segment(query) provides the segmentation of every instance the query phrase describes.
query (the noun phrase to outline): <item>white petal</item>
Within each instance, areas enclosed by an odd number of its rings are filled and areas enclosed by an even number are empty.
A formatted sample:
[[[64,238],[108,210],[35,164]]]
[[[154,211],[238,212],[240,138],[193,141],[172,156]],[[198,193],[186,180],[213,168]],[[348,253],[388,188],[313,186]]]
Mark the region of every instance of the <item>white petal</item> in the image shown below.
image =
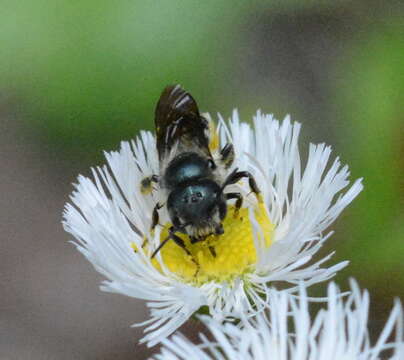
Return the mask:
[[[284,291],[272,290],[269,299],[269,308],[267,314],[261,314],[253,320],[242,319],[241,324],[220,323],[208,317],[201,318],[208,328],[213,338],[210,342],[204,335],[202,344],[194,345],[183,337],[178,335],[164,341],[164,346],[156,359],[165,360],[172,358],[178,360],[199,359],[222,360],[221,351],[226,359],[261,360],[369,360],[385,358],[387,350],[393,351],[392,359],[397,360],[402,358],[404,346],[403,329],[404,322],[401,304],[397,301],[375,346],[370,345],[368,325],[369,296],[367,291],[361,292],[356,283],[351,280],[351,293],[347,298],[343,297],[336,285],[332,282],[328,288],[327,309],[320,310],[312,322],[310,321],[309,302],[306,292],[306,286],[303,282],[299,283],[299,294],[298,299]],[[396,336],[395,341],[390,343],[386,341],[394,332]],[[166,357],[167,349],[171,350],[170,356],[176,357]],[[195,356],[189,357],[193,348]],[[189,352],[181,351],[188,348]]]

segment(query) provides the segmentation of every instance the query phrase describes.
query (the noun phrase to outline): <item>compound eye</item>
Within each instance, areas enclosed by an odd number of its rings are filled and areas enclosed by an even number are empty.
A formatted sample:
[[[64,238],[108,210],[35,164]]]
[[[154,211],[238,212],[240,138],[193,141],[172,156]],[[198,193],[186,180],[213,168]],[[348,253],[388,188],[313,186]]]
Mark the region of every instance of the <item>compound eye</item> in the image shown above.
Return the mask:
[[[198,198],[202,198],[202,193],[201,192],[197,192],[196,194]]]

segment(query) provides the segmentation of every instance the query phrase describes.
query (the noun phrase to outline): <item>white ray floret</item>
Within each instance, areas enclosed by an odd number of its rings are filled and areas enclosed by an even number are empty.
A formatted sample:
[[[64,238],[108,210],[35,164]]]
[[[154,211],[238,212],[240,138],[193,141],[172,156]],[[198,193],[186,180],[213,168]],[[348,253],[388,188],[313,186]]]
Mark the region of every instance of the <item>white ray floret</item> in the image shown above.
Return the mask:
[[[342,262],[327,268],[322,265],[332,254],[313,263],[311,259],[331,233],[324,233],[328,227],[363,188],[360,178],[349,187],[349,173],[347,165],[342,167],[338,158],[330,163],[331,148],[323,144],[310,146],[307,164],[302,168],[298,147],[300,124],[291,122],[288,116],[280,123],[270,115],[256,114],[253,127],[239,121],[236,111],[227,125],[220,119],[218,129],[222,147],[229,141],[234,144],[236,156],[234,167],[252,172],[263,195],[264,203],[274,230],[271,246],[267,246],[263,240],[262,231],[252,212],[250,218],[255,232],[254,241],[258,261],[250,272],[231,281],[210,281],[197,286],[172,273],[163,262],[159,253],[156,257],[160,265],[160,270],[150,262],[150,252],[144,251],[142,244],[146,237],[155,247],[160,241],[160,228],[152,235],[150,229],[153,208],[162,195],[158,191],[148,196],[141,193],[139,184],[144,177],[160,173],[154,135],[143,131],[135,141],[122,143],[120,150],[105,154],[108,165],[92,169],[93,179],[79,176],[70,202],[65,207],[63,224],[66,230],[76,238],[76,246],[106,279],[101,286],[103,290],[146,300],[152,317],[142,325],[148,325],[145,330],[148,334],[141,340],[152,346],[171,334],[202,306],[207,306],[211,315],[217,319],[229,317],[251,316],[266,306],[269,286],[273,281],[284,281],[290,284],[289,291],[295,291],[297,282],[305,280],[308,285],[327,280],[348,263]],[[247,183],[236,184],[239,191],[247,195],[250,191]],[[160,221],[163,225],[169,221],[165,207],[160,211]],[[245,207],[252,206],[246,195]],[[133,251],[133,243],[138,251]]]
[[[246,319],[237,325],[229,323],[224,324],[207,317],[202,318],[211,335],[210,340],[201,334],[201,344],[195,345],[179,333],[165,340],[159,354],[154,356],[154,360],[223,360],[227,359],[238,360],[370,360],[382,359],[399,360],[404,359],[403,315],[400,301],[396,302],[382,331],[374,345],[370,342],[368,325],[369,295],[367,291],[361,292],[356,283],[351,281],[351,293],[345,300],[335,284],[331,282],[328,289],[327,308],[319,311],[313,321],[310,320],[308,301],[304,284],[300,284],[299,298],[297,298],[284,291],[272,291],[269,297],[269,310],[250,321]]]

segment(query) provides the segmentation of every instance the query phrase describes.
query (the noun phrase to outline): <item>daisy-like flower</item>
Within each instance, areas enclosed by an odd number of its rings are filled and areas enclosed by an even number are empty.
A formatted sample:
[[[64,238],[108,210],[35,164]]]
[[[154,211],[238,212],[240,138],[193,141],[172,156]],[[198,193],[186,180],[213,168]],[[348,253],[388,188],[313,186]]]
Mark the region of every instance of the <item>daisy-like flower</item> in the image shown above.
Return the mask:
[[[222,360],[226,359],[241,360],[366,360],[386,359],[399,360],[404,359],[403,316],[400,301],[396,302],[386,323],[376,343],[372,346],[369,337],[368,321],[369,295],[367,291],[361,292],[356,283],[351,281],[351,294],[345,300],[335,284],[331,282],[328,288],[327,309],[320,310],[312,323],[308,309],[308,300],[305,287],[301,283],[298,299],[284,291],[272,291],[269,297],[269,308],[267,313],[262,313],[252,320],[245,320],[237,325],[230,323],[220,323],[208,317],[202,317],[203,321],[211,333],[211,340],[201,334],[201,344],[195,345],[180,334],[164,340],[160,353],[153,358],[157,360]],[[391,337],[395,332],[395,338]]]
[[[191,244],[187,236],[181,236],[191,256],[171,240],[151,260],[151,254],[167,236],[170,222],[165,205],[160,211],[160,226],[150,232],[153,209],[157,202],[164,201],[161,189],[157,188],[150,194],[144,194],[140,186],[145,177],[160,173],[155,136],[149,132],[142,132],[136,140],[122,143],[119,151],[105,154],[108,165],[92,169],[93,179],[79,176],[69,204],[65,207],[63,224],[66,230],[76,238],[76,247],[107,279],[100,288],[104,290],[146,300],[152,317],[140,325],[148,325],[145,330],[148,334],[141,340],[152,346],[168,336],[185,322],[190,316],[203,307],[216,319],[254,315],[266,306],[269,284],[280,281],[290,283],[289,292],[296,291],[296,284],[303,279],[308,285],[327,280],[348,263],[343,262],[327,268],[322,266],[333,254],[313,263],[312,258],[332,232],[324,232],[341,212],[362,190],[361,179],[349,187],[349,173],[347,165],[342,167],[338,158],[330,163],[331,148],[323,144],[317,145],[310,144],[307,162],[302,166],[298,149],[299,123],[291,123],[288,116],[280,123],[271,116],[258,112],[254,118],[253,126],[239,121],[238,113],[234,112],[228,124],[219,117],[219,124],[211,137],[211,149],[214,156],[228,141],[234,145],[235,160],[230,171],[235,168],[252,173],[261,191],[258,202],[245,180],[231,186],[244,196],[243,206],[237,214],[232,204],[223,223],[224,235],[210,237],[205,241]]]

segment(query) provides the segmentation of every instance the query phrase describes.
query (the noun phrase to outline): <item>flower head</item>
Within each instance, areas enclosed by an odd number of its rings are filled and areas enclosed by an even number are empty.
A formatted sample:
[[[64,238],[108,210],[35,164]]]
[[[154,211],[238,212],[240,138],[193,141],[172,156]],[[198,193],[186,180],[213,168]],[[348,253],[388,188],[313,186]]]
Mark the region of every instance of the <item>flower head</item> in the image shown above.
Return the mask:
[[[220,323],[208,317],[202,317],[214,340],[209,340],[201,334],[202,343],[198,345],[193,344],[181,335],[174,335],[169,339],[165,339],[160,354],[155,356],[155,360],[180,360],[184,359],[207,360],[220,360],[224,359],[241,360],[287,360],[367,360],[384,358],[390,351],[390,360],[401,360],[404,355],[403,317],[401,304],[397,301],[375,345],[370,345],[368,325],[369,295],[367,291],[361,292],[356,283],[351,281],[352,292],[345,301],[335,283],[330,283],[328,290],[327,308],[319,311],[312,323],[308,310],[308,300],[305,287],[301,283],[298,299],[284,291],[272,291],[269,297],[269,308],[267,314],[262,313],[253,320],[245,320],[237,325],[230,323]],[[395,330],[396,339],[391,342],[387,341]],[[288,329],[290,323],[293,329]]]
[[[261,192],[258,198],[251,193],[248,181],[243,180],[231,186],[244,196],[243,206],[238,213],[232,204],[224,221],[224,234],[211,237],[204,241],[192,245],[187,235],[177,235],[184,240],[186,251],[172,241],[167,243],[153,260],[150,255],[166,237],[170,222],[166,207],[160,210],[160,225],[150,232],[154,206],[163,199],[163,192],[158,189],[150,194],[144,194],[139,185],[145,177],[160,173],[155,137],[150,132],[142,132],[135,141],[122,143],[119,151],[105,154],[108,165],[92,169],[93,179],[80,176],[64,213],[64,228],[76,238],[76,246],[107,280],[101,285],[103,290],[147,300],[152,318],[139,325],[148,325],[145,330],[148,334],[142,340],[153,346],[172,333],[203,305],[215,319],[238,317],[242,314],[252,315],[266,307],[270,284],[278,280],[290,283],[289,292],[296,291],[296,284],[303,279],[308,285],[329,279],[348,262],[343,262],[327,268],[321,266],[332,254],[314,263],[309,262],[331,233],[324,233],[329,226],[362,189],[361,179],[349,187],[348,166],[342,167],[337,157],[330,165],[331,148],[323,144],[310,146],[306,166],[302,168],[298,147],[300,124],[291,122],[288,116],[281,124],[270,115],[256,114],[253,126],[240,122],[236,111],[228,125],[220,117],[218,129],[211,141],[212,152],[230,142],[234,145],[235,157],[233,167],[252,173]]]

